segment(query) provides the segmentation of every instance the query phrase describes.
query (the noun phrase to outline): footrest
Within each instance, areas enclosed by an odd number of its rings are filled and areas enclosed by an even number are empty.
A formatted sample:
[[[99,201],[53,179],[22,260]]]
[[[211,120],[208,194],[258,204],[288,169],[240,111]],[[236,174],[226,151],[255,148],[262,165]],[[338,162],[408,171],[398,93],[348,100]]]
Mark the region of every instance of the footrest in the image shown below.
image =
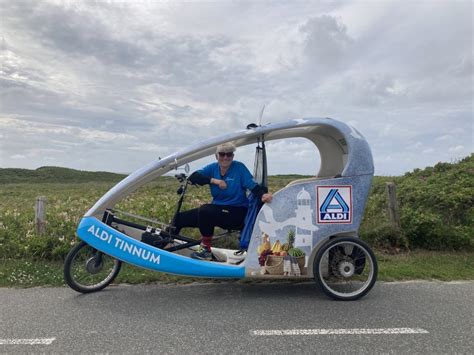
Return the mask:
[[[232,264],[237,265],[244,261],[247,253],[246,251],[231,250],[227,249],[215,248],[214,247],[211,249],[213,254],[216,261],[225,262],[229,264]]]

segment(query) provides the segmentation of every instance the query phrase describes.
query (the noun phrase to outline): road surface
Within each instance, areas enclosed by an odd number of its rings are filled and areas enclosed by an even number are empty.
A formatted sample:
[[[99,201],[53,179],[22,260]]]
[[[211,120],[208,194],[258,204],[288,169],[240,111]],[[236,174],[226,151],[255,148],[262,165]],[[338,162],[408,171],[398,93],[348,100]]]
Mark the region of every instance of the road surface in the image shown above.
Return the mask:
[[[50,352],[169,353],[328,353],[473,353],[473,308],[474,282],[418,282],[380,283],[363,299],[351,302],[329,300],[312,282],[298,283],[255,283],[229,282],[212,284],[111,286],[97,294],[81,295],[66,287],[60,288],[0,289],[0,353]]]

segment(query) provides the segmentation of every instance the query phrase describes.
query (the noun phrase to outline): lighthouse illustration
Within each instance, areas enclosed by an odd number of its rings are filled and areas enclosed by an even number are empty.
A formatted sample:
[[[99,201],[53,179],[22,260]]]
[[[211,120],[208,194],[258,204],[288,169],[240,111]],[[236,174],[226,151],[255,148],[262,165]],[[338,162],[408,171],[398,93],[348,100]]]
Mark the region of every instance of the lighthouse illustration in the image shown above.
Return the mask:
[[[298,248],[305,252],[306,256],[306,264],[313,248],[313,232],[319,229],[316,225],[313,224],[313,210],[311,207],[311,197],[309,192],[304,189],[304,186],[298,193],[296,197],[296,208],[294,211],[295,215],[283,221],[276,221],[273,215],[273,211],[271,206],[267,204],[264,205],[261,210],[266,220],[260,220],[258,225],[262,232],[268,234],[273,241],[277,239],[277,231],[282,231],[284,227],[290,226],[294,226],[295,230],[295,234],[294,247]]]
[[[311,253],[313,247],[313,243],[312,232],[318,229],[313,223],[312,219],[313,211],[311,208],[311,197],[309,193],[303,188],[297,195],[297,207],[295,212],[296,216],[296,220],[295,223],[296,229],[294,246],[304,251],[306,255],[306,260]]]

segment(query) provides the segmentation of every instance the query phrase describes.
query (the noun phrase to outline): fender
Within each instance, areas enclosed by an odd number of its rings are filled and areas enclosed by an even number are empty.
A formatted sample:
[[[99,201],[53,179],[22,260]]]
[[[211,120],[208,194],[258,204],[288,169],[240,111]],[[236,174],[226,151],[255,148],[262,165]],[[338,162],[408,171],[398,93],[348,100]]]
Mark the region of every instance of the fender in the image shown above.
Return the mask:
[[[93,247],[117,259],[134,265],[152,270],[174,274],[197,277],[230,278],[241,278],[245,277],[245,267],[241,266],[225,265],[214,262],[202,261],[179,255],[155,248],[147,244],[141,242],[122,233],[100,221],[94,217],[84,217],[79,224],[77,231],[79,238],[83,240]]]

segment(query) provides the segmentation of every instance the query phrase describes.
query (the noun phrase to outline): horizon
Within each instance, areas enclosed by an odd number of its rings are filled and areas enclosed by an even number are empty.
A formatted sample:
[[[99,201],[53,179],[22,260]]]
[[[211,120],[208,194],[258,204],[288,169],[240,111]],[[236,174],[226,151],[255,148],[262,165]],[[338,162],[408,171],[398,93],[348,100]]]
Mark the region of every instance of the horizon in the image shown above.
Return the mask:
[[[73,170],[81,172],[100,173],[109,173],[127,176],[134,172],[117,172],[102,170],[83,170],[62,166],[41,166],[37,168],[30,169],[28,168],[6,167],[1,167],[0,165],[0,169],[19,169],[24,170],[35,171],[44,168],[56,168]],[[426,166],[423,168],[415,168],[409,171],[407,171],[399,175],[381,175],[375,174],[372,176],[385,177],[394,177],[403,176],[408,173],[412,173],[416,169],[423,170],[430,167],[433,167],[439,163],[456,164],[469,157],[474,154],[472,153],[468,155],[455,160],[456,161],[439,161],[432,165]],[[310,174],[284,173],[286,174],[268,174],[268,176],[285,176],[290,175],[309,176],[313,176]],[[173,176],[177,171],[181,171],[183,169],[179,168],[176,170],[172,170],[160,176]]]

